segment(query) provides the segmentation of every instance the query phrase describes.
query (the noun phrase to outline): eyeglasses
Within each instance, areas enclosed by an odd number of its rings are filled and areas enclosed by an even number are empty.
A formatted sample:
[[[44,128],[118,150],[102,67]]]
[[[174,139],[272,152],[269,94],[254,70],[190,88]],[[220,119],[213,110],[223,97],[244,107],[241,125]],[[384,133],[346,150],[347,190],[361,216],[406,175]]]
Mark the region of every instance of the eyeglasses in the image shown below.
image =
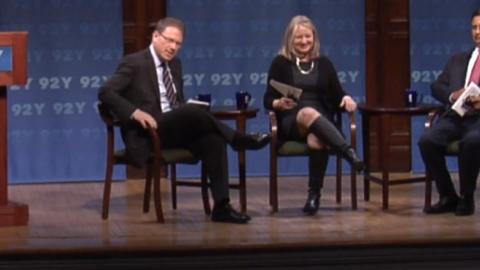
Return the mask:
[[[178,46],[179,47],[183,46],[182,45],[182,42],[180,42],[166,36],[159,32],[159,35],[168,43],[172,44],[172,43]]]

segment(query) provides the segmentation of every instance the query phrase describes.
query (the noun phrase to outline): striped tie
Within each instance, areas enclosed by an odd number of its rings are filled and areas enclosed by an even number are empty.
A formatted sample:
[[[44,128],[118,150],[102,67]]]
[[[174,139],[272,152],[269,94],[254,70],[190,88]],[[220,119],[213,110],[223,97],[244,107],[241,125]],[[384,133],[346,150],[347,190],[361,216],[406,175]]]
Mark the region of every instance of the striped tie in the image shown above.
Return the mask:
[[[168,65],[164,62],[160,65],[162,65],[163,71],[163,79],[164,85],[166,89],[166,96],[170,104],[170,108],[174,108],[177,106],[177,102],[176,93],[175,93],[173,84],[171,76],[169,70]]]

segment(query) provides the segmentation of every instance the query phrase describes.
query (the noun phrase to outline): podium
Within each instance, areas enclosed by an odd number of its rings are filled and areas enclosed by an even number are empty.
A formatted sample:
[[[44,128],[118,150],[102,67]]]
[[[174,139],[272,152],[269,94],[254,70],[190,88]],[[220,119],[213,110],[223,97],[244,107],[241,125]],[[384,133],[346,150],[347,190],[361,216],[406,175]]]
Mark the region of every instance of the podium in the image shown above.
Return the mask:
[[[28,205],[14,202],[8,200],[8,174],[7,127],[8,114],[7,105],[7,86],[12,85],[22,85],[27,83],[27,32],[0,32],[0,226],[19,226],[27,224],[29,214]]]

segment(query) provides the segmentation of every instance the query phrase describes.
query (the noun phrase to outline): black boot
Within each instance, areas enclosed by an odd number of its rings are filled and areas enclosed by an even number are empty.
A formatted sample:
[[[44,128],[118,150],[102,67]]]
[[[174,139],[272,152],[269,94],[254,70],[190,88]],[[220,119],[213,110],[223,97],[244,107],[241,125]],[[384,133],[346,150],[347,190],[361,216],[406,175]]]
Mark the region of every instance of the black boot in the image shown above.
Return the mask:
[[[352,167],[358,172],[363,171],[365,166],[362,160],[358,156],[353,148],[347,144],[341,133],[338,130],[327,118],[320,116],[313,122],[309,128],[309,131],[319,138],[321,140],[328,145],[337,153],[338,153],[349,162]]]
[[[341,153],[342,157],[345,158],[356,171],[359,172],[363,171],[365,168],[364,162],[358,156],[353,148],[349,146],[347,146]]]
[[[313,215],[317,212],[319,208],[320,192],[318,191],[310,191],[309,190],[308,195],[303,211],[304,212],[309,215]]]

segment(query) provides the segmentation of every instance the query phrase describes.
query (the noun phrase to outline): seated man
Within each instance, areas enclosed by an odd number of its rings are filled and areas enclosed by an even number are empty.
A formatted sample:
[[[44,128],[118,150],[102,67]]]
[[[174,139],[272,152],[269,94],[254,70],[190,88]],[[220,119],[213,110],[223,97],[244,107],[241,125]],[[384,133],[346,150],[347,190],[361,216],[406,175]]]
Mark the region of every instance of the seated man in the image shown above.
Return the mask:
[[[247,135],[237,132],[218,120],[207,111],[194,105],[186,105],[184,101],[181,62],[176,56],[182,44],[184,37],[184,23],[174,18],[164,18],[157,23],[156,28],[152,35],[151,45],[147,49],[124,57],[118,67],[116,71],[99,91],[99,100],[107,105],[119,118],[122,123],[121,130],[128,154],[137,166],[144,166],[151,151],[151,143],[146,128],[150,127],[157,128],[164,148],[180,147],[189,149],[203,161],[210,180],[214,206],[211,219],[216,222],[247,223],[251,218],[247,215],[239,213],[232,208],[229,203],[228,168],[226,144],[230,144],[235,150],[246,149],[260,149],[269,143],[270,136],[266,134]]]
[[[480,39],[480,9],[474,12],[471,18],[471,33],[475,46],[472,50],[454,55],[449,60],[443,71],[436,81],[431,84],[432,95],[447,107],[446,111],[431,128],[427,129],[420,139],[418,144],[427,170],[431,175],[436,184],[440,200],[430,208],[424,210],[428,214],[434,214],[450,212],[454,212],[456,216],[472,215],[475,209],[474,198],[474,192],[476,188],[476,180],[479,172],[480,164],[480,98],[474,96],[470,101],[473,108],[462,117],[452,110],[451,106],[460,96],[470,82],[479,83],[480,79],[480,61],[479,57]],[[459,139],[459,150],[458,161],[459,167],[460,197],[457,195],[446,165],[445,155],[447,144]]]

